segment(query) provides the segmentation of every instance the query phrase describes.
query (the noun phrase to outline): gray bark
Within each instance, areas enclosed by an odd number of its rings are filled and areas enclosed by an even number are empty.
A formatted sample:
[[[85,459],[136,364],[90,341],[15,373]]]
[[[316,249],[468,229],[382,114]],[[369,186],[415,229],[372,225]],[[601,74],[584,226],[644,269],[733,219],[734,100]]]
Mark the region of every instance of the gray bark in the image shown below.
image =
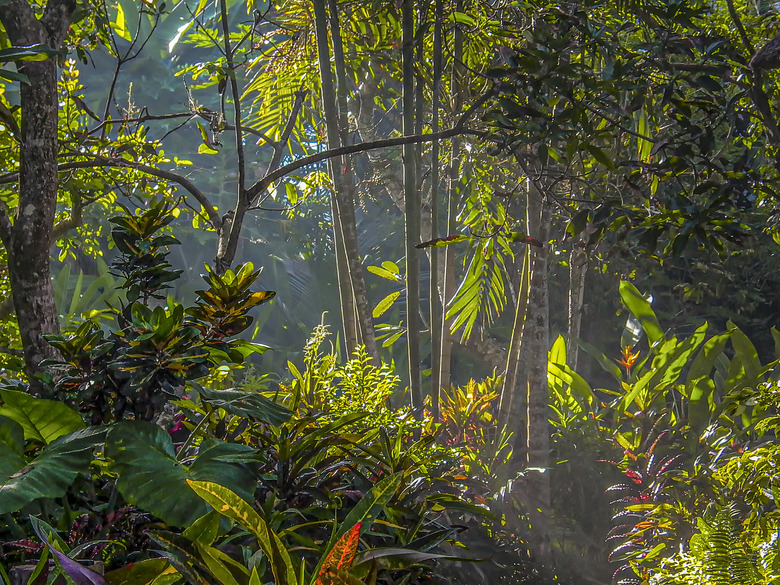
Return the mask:
[[[585,250],[585,242],[578,240],[573,245],[570,256],[570,281],[568,327],[569,346],[567,351],[569,364],[572,369],[576,370],[578,362],[579,345],[576,341],[580,336],[587,268],[587,256]]]
[[[59,326],[51,282],[49,252],[56,208],[58,185],[57,161],[58,147],[58,117],[57,64],[54,59],[20,62],[19,72],[27,76],[29,83],[22,83],[20,95],[22,114],[20,142],[19,205],[13,224],[5,208],[0,215],[0,235],[7,250],[9,278],[24,352],[25,370],[33,393],[42,394],[45,388],[38,378],[43,371],[40,361],[57,357],[55,350],[44,340],[44,335],[59,333]],[[76,2],[72,0],[49,1],[42,18],[38,21],[27,1],[13,0],[0,7],[0,18],[13,45],[18,46],[45,44],[54,50],[59,49],[65,37]]]

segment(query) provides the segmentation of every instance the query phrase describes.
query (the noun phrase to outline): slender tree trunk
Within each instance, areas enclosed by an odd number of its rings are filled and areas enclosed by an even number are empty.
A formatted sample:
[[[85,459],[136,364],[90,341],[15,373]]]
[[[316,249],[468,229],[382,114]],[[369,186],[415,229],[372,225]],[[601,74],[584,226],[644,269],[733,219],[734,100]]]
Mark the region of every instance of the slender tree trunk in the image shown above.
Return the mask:
[[[29,83],[22,82],[20,96],[22,112],[20,146],[19,207],[13,226],[5,208],[0,211],[0,232],[8,254],[8,273],[24,352],[25,368],[30,384],[30,392],[44,394],[44,387],[38,377],[44,370],[40,365],[42,360],[58,357],[55,351],[44,339],[44,335],[59,333],[58,317],[51,284],[49,251],[51,244],[58,189],[57,157],[58,153],[58,74],[56,60],[51,58],[41,61],[20,63],[20,73],[26,75]],[[75,0],[50,0],[41,19],[37,19],[29,3],[21,0],[0,4],[0,18],[12,44],[18,46],[45,44],[57,51],[64,40],[76,4]]]
[[[540,555],[543,561],[549,560],[548,517],[550,506],[550,478],[549,474],[550,458],[549,399],[547,376],[549,341],[548,243],[551,221],[551,206],[543,201],[536,238],[544,243],[544,248],[534,250],[530,285],[527,321],[529,329],[523,342],[529,344],[526,356],[528,364],[528,410],[526,444],[527,466],[542,470],[529,475],[529,494],[533,499],[529,507],[532,511],[531,521],[540,539],[539,544]],[[529,197],[542,197],[538,190],[530,187]]]
[[[351,218],[351,225],[346,225],[346,221],[342,220],[341,232],[345,234],[344,240],[347,264],[349,271],[356,323],[360,340],[374,360],[375,364],[379,365],[379,358],[372,318],[363,271],[359,253],[355,212],[355,205],[357,197],[356,183],[351,156],[345,156],[342,160],[344,199],[347,207],[346,211]],[[340,26],[337,1],[329,0],[331,30],[337,81],[336,94],[338,100],[339,146],[350,145],[348,117],[348,96],[347,77]],[[345,236],[354,230],[354,236]]]
[[[431,409],[434,421],[439,419],[439,404],[442,333],[442,305],[440,300],[439,279],[440,249],[434,246],[429,253],[430,273],[429,296],[429,306],[431,341]],[[443,16],[443,0],[436,0],[434,19],[432,96],[432,117],[431,130],[434,134],[439,131],[439,103],[441,88],[443,55],[442,38]],[[439,186],[440,178],[439,167],[440,149],[438,141],[434,141],[431,146],[431,239],[439,237]]]
[[[447,319],[447,312],[448,306],[455,293],[455,251],[452,246],[447,246],[444,253],[444,291],[442,301],[443,322],[441,339],[439,388],[449,388],[451,383],[451,372],[452,350],[451,329],[453,318]],[[460,191],[461,141],[459,137],[454,137],[451,142],[450,169],[447,205],[446,234],[452,234],[455,229],[455,221]],[[462,102],[462,78],[463,36],[457,24],[454,29],[453,48],[452,93],[452,111],[456,113],[461,110]],[[463,11],[463,0],[458,0],[455,8],[458,13]]]
[[[420,301],[419,296],[420,282],[420,264],[419,253],[415,247],[420,241],[420,200],[415,169],[415,147],[410,144],[403,146],[403,170],[405,213],[406,296],[407,340],[409,368],[411,406],[419,415],[423,400],[420,373]],[[415,17],[414,0],[403,0],[402,9],[403,53],[403,123],[402,134],[409,135],[413,134],[415,123],[414,94],[414,23]]]
[[[345,264],[337,267],[342,302],[350,293],[354,304],[351,308],[348,301],[342,303],[342,319],[344,324],[346,349],[351,353],[358,344],[364,343],[372,356],[377,359],[370,308],[368,303],[358,247],[354,202],[351,186],[353,180],[346,159],[342,157],[333,157],[329,165],[333,182],[332,205],[334,220],[334,244],[337,248],[337,263],[340,259]],[[324,0],[313,0],[322,91],[322,97],[329,149],[342,146],[342,134],[336,94],[333,83],[328,42],[327,13]],[[339,245],[343,251],[339,257]]]
[[[584,241],[576,240],[573,245],[570,256],[570,280],[568,326],[569,347],[567,348],[568,362],[572,369],[576,370],[578,362],[578,353],[579,347],[577,340],[580,336],[585,286],[587,270],[587,258]]]
[[[515,433],[515,444],[520,445],[518,440],[525,421],[526,408],[524,376],[520,377],[521,352],[523,345],[523,337],[527,318],[531,257],[530,246],[525,245],[522,252],[520,283],[518,287],[514,320],[510,344],[508,353],[499,409],[499,423],[506,426]],[[526,213],[527,218],[532,214],[527,206]],[[526,227],[532,224],[526,221]]]

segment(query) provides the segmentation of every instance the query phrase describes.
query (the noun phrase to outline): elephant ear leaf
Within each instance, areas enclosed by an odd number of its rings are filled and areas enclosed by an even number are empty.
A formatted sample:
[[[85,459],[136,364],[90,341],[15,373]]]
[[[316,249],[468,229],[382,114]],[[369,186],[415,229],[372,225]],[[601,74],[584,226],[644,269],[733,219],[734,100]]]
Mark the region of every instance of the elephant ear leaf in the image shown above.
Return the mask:
[[[11,390],[0,390],[0,415],[12,419],[22,426],[25,440],[33,440],[46,445],[65,435],[69,434],[86,426],[78,413],[70,408],[62,402],[37,398],[23,392]]]
[[[16,461],[14,469],[5,468],[6,475],[0,475],[0,513],[12,512],[39,498],[52,498],[62,496],[80,473],[88,471],[95,445],[102,442],[106,430],[99,427],[80,430],[58,439],[43,449],[36,457],[28,461],[20,455]],[[0,461],[8,461],[5,453],[0,457]]]
[[[203,441],[193,462],[188,467],[177,461],[170,435],[157,425],[144,421],[125,421],[112,426],[106,441],[106,456],[112,460],[111,469],[118,474],[117,486],[122,495],[131,503],[152,513],[171,525],[179,527],[189,526],[210,511],[205,502],[194,494],[187,486],[187,479],[207,481],[229,486],[248,498],[253,492],[256,478],[246,464],[254,456],[254,448],[242,445],[225,443],[212,439]]]
[[[23,456],[24,444],[24,432],[22,427],[16,421],[0,415],[0,480],[4,480],[25,466],[25,460]]]

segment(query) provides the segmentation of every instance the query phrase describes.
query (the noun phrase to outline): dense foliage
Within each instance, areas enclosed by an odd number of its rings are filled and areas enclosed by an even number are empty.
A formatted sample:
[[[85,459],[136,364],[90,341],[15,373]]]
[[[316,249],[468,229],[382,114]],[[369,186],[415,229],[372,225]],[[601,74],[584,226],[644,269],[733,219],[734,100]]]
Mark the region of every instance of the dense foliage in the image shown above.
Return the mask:
[[[778,496],[780,345],[778,179],[778,6],[734,0],[514,1],[168,0],[0,0],[0,583],[276,585],[477,583],[770,584],[780,579]]]

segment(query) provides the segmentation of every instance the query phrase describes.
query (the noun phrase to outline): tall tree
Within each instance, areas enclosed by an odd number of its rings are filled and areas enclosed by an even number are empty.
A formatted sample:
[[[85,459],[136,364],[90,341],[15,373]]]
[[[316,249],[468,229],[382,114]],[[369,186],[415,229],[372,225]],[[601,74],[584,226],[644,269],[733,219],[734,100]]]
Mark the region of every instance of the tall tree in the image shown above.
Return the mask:
[[[57,198],[58,182],[58,74],[56,57],[64,42],[77,4],[75,0],[51,0],[46,4],[40,20],[27,0],[13,0],[0,4],[0,18],[11,43],[15,47],[44,47],[51,53],[44,60],[19,62],[19,73],[24,76],[20,94],[22,116],[19,140],[20,156],[18,213],[12,218],[4,204],[0,209],[0,235],[8,253],[8,270],[25,359],[25,370],[33,392],[42,393],[43,387],[36,376],[41,372],[40,364],[44,359],[56,357],[56,353],[42,336],[59,332],[57,312],[54,304],[50,273],[49,257]]]

